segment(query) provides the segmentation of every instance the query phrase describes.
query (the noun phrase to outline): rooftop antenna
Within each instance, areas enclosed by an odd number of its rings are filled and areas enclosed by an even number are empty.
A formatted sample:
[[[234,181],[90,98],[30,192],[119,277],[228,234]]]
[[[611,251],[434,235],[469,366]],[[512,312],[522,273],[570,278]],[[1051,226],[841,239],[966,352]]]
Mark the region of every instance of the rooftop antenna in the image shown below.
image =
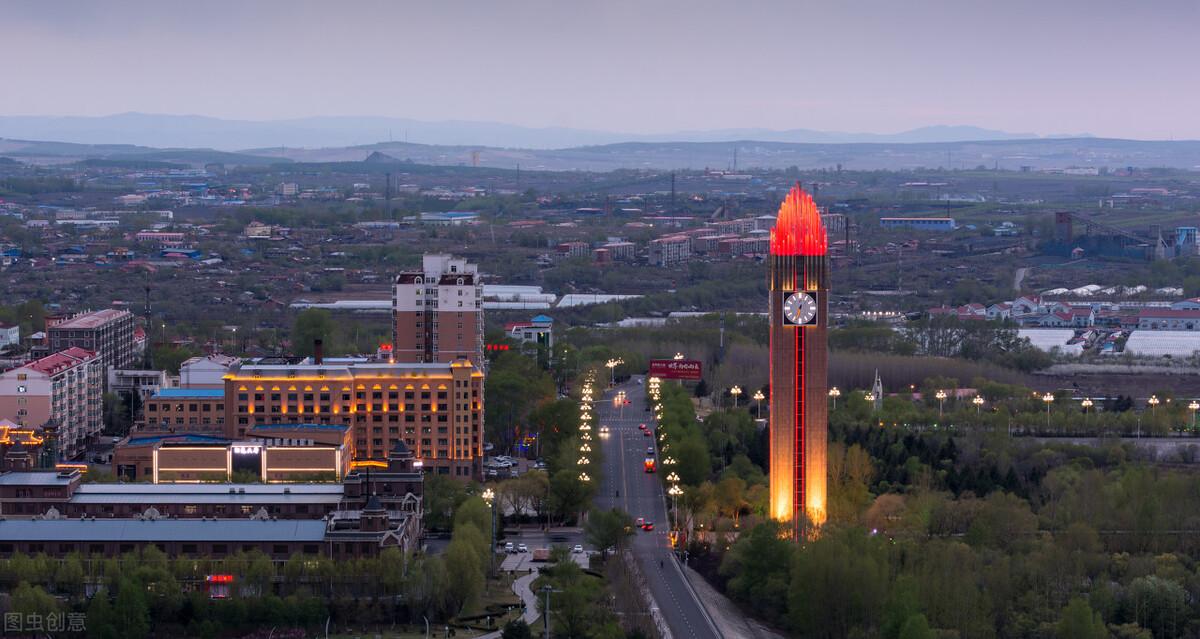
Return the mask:
[[[735,173],[737,170],[737,161],[738,149],[736,144],[733,149],[733,160],[732,169]]]
[[[520,165],[518,162],[516,165],[516,190],[520,192]]]

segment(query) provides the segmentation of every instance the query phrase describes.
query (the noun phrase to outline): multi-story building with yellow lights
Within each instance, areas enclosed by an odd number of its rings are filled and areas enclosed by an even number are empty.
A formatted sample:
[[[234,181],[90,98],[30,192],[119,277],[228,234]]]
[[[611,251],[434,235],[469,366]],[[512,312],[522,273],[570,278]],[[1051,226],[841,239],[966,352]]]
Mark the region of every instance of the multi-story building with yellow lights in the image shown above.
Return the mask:
[[[253,360],[232,367],[225,377],[225,434],[228,439],[245,440],[254,426],[295,423],[318,424],[344,424],[353,428],[353,466],[385,461],[397,440],[406,444],[426,471],[466,479],[482,479],[483,429],[483,373],[465,358],[446,363],[398,363],[372,358],[316,358],[300,360],[269,359]]]

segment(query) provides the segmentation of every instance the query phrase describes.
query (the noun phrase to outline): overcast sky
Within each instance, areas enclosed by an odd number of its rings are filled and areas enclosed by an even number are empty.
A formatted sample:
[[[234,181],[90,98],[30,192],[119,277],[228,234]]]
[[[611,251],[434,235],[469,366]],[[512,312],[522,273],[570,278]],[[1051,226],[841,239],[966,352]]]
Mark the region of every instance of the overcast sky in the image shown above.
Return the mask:
[[[0,115],[100,115],[130,111],[203,115],[243,119],[276,119],[320,115],[378,115],[432,120],[461,119],[645,133],[698,129],[761,127],[889,133],[933,124],[965,124],[1036,134],[1087,133],[1104,136],[1163,139],[1200,138],[1200,2],[1189,0],[554,0],[220,1],[4,0],[0,13]]]

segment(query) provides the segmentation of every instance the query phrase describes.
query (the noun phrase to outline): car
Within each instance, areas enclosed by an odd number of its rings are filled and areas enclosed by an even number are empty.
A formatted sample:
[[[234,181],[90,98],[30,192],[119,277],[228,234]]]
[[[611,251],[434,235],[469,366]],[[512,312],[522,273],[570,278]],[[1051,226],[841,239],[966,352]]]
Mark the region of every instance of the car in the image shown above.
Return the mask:
[[[653,447],[651,446],[652,447],[647,447],[646,451],[646,455],[649,456],[653,456],[655,455],[655,451]]]
[[[647,430],[647,427],[645,423],[640,423],[639,425],[639,429],[644,431]]]
[[[517,547],[517,552],[520,553],[525,553],[529,552],[527,545],[524,543],[520,543]]]
[[[649,437],[651,436],[651,432],[648,430],[642,432],[644,437]]]
[[[642,527],[645,523],[645,519],[642,517],[638,517],[635,522],[638,527]]]
[[[602,435],[608,435],[610,431],[608,426],[601,426],[599,430],[599,434]]]
[[[516,547],[512,542],[507,542],[504,546],[505,553],[510,554],[514,554],[517,552]]]
[[[649,531],[653,531],[654,527],[654,523],[650,521],[646,521],[642,526],[642,530],[649,532]]]
[[[573,547],[572,552],[575,553],[584,553],[583,546],[578,544]]]

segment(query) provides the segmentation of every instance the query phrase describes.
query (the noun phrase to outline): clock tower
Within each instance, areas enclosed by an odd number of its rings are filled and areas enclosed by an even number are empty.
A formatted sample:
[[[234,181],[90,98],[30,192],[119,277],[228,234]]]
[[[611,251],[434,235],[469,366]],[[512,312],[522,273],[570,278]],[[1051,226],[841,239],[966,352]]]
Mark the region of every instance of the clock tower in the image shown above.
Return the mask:
[[[769,492],[771,518],[789,525],[796,536],[807,534],[805,527],[818,527],[826,520],[827,450],[827,351],[829,268],[826,231],[814,201],[797,183],[782,202],[770,239],[769,309],[770,359]]]

